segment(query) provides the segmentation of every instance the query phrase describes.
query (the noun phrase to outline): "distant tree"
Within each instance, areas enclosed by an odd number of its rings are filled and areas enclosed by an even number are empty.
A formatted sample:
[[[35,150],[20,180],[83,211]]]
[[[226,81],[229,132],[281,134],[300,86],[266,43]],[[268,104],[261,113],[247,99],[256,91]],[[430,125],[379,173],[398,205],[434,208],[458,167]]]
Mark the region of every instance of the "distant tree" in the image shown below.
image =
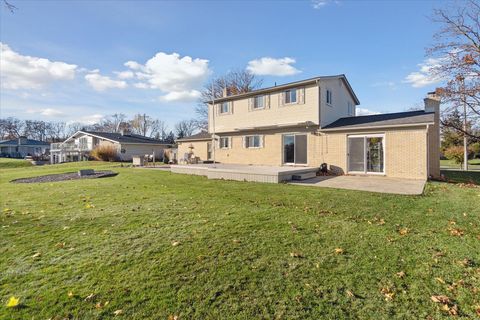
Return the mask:
[[[232,71],[222,76],[213,79],[205,85],[201,93],[201,99],[196,107],[197,121],[196,125],[198,129],[208,130],[208,101],[211,101],[214,96],[215,99],[223,97],[225,89],[227,95],[232,95],[249,92],[259,88],[262,84],[264,80],[245,70],[235,70],[237,71]],[[213,93],[211,92],[213,87]]]
[[[4,5],[8,11],[9,10],[12,13],[14,13],[18,8],[12,4],[8,1],[7,0],[3,0]]]
[[[163,140],[167,143],[170,144],[174,144],[175,142],[175,133],[174,135],[173,131],[170,131]]]
[[[2,139],[10,139],[17,138],[22,135],[22,134],[24,130],[24,122],[14,117],[7,117],[9,118],[2,119],[0,122],[0,130],[2,137]]]
[[[461,114],[458,110],[454,109],[444,117],[441,128],[442,134],[441,148],[444,152],[448,148],[455,146],[463,146],[463,133],[454,128],[458,127],[462,127],[463,121]],[[470,138],[471,142],[474,140]]]
[[[175,126],[175,132],[178,140],[185,137],[190,136],[194,133],[197,128],[197,124],[196,124],[195,120],[185,120],[178,122]]]
[[[53,142],[57,142],[65,140],[65,135],[66,123],[64,122],[51,122],[48,128],[47,132],[49,141]]]
[[[450,127],[472,138],[480,138],[478,131],[471,130],[480,125],[480,6],[479,1],[469,0],[455,3],[456,6],[445,9],[435,9],[433,20],[441,25],[441,29],[434,35],[435,43],[427,52],[431,58],[435,58],[435,65],[431,70],[432,76],[447,81],[446,85],[437,90],[446,106],[442,122],[443,126]],[[445,117],[449,117],[450,113],[463,109],[465,103],[467,107],[466,115],[471,123],[471,128],[466,131],[460,123],[445,121]]]
[[[448,148],[444,151],[444,153],[445,157],[450,160],[454,160],[456,164],[463,164],[464,160],[464,150],[462,146],[453,146]],[[473,155],[473,151],[469,146],[468,151],[468,156],[469,158]]]

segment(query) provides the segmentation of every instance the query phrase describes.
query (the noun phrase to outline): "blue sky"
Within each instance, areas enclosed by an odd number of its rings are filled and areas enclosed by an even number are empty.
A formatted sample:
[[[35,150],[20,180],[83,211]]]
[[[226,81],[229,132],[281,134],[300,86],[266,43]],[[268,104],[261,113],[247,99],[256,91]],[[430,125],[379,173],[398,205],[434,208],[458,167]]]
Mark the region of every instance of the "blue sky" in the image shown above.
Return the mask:
[[[429,1],[188,1],[9,1],[19,8],[13,15],[2,6],[1,15],[1,117],[14,116],[27,119],[92,122],[106,115],[119,112],[131,115],[144,112],[165,121],[171,128],[176,121],[193,118],[198,91],[209,78],[236,69],[250,68],[265,79],[264,86],[294,81],[319,75],[346,74],[361,103],[359,108],[373,112],[388,112],[403,111],[422,104],[422,98],[439,83],[424,74],[435,60],[425,58],[425,48],[432,44],[432,36],[438,27],[429,20],[433,7],[445,4]]]

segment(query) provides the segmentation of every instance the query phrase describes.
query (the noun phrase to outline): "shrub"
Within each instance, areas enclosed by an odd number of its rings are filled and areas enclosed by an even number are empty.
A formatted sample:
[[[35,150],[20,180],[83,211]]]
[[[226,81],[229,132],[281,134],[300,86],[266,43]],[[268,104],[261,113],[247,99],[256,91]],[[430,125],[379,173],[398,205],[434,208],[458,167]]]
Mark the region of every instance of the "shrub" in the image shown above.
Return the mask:
[[[471,144],[472,152],[473,150],[474,156],[475,156],[480,158],[480,142],[476,142],[476,143]]]
[[[114,161],[118,159],[118,152],[116,147],[112,145],[99,145],[94,149],[90,152],[90,156],[96,160],[103,161]]]
[[[453,160],[458,164],[462,164],[464,161],[464,150],[463,146],[453,146],[448,148],[446,148],[444,153],[447,159],[452,160]],[[473,152],[471,148],[469,146],[468,151],[468,155],[469,159],[472,156]]]

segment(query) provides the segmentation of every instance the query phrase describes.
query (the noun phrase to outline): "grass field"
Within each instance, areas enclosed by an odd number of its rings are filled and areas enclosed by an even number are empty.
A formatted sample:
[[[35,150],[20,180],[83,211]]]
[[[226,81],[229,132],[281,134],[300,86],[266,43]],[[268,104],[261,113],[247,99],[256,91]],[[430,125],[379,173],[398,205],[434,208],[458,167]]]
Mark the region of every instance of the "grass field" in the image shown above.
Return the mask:
[[[455,163],[455,161],[451,160],[442,160],[440,161],[442,169],[443,168],[450,169],[462,169],[462,165],[460,164]],[[476,170],[480,171],[480,159],[472,159],[468,161],[469,166],[469,170]]]
[[[478,318],[480,313],[480,188],[439,182],[428,183],[424,196],[401,196],[277,184],[264,184],[210,180],[196,176],[177,175],[162,171],[123,168],[118,164],[89,162],[50,166],[17,168],[13,165],[0,167],[1,208],[0,219],[0,319],[104,319],[108,318],[129,319],[250,319],[259,318],[294,319],[443,319],[455,314],[467,318]],[[11,184],[10,179],[77,170],[81,167],[111,169],[120,174],[112,178],[39,184]],[[18,307],[6,308],[7,300],[13,296],[21,299]]]

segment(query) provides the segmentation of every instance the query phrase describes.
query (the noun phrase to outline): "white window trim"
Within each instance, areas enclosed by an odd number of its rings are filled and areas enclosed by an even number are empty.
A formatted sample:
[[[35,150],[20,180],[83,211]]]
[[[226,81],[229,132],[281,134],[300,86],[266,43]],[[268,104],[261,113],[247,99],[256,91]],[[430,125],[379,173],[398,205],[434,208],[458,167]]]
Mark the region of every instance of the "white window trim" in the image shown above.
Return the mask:
[[[230,101],[226,101],[218,104],[218,114],[219,116],[228,115],[232,114],[232,102]],[[222,105],[225,103],[227,103],[228,107],[228,111],[226,112],[222,112]]]
[[[265,95],[256,95],[258,96],[254,96],[253,99],[252,104],[253,104],[251,109],[253,110],[251,111],[257,111],[266,109],[266,99]],[[255,106],[255,102],[257,98],[261,98],[263,106],[260,108],[256,108]]]
[[[333,93],[331,89],[330,88],[326,88],[326,105],[331,106],[329,107],[333,107]],[[330,92],[330,101],[329,103],[328,95]]]
[[[252,135],[245,135],[244,138],[244,148],[247,149],[260,149],[264,147],[264,135],[256,134]],[[257,147],[253,146],[251,147],[247,146],[247,143],[248,137],[254,137],[257,136],[259,137],[259,146]]]
[[[231,149],[231,143],[232,141],[231,137],[220,137],[219,140],[219,148],[222,149]],[[228,146],[226,147],[222,147],[221,143],[222,139],[227,139],[228,143]]]
[[[381,175],[385,176],[387,171],[386,170],[387,166],[385,165],[387,164],[386,157],[386,144],[385,133],[380,133],[378,134],[360,134],[348,135],[346,136],[347,142],[347,151],[346,149],[347,157],[347,171],[349,174],[372,175]],[[367,172],[366,170],[362,171],[351,171],[349,167],[350,166],[350,162],[349,157],[350,159],[349,150],[349,143],[348,139],[351,138],[364,138],[364,161],[366,161],[366,155],[365,157],[366,149],[365,142],[367,137],[380,137],[382,138],[383,148],[383,172]]]
[[[283,104],[286,106],[298,104],[298,88],[293,88],[289,89],[282,91],[283,99]],[[286,102],[286,93],[289,91],[295,91],[295,98],[296,96],[295,102]]]

